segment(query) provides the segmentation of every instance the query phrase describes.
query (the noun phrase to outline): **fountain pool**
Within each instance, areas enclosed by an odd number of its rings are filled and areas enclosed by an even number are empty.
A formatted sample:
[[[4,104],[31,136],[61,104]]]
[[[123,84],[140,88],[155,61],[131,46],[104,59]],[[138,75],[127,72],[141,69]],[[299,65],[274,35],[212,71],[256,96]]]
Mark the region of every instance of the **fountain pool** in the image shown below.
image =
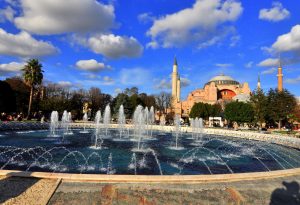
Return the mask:
[[[4,131],[0,133],[0,169],[13,170],[51,172],[105,174],[158,175],[184,175],[219,174],[254,172],[264,172],[296,168],[300,168],[300,151],[296,149],[266,142],[249,140],[215,135],[210,135],[204,134],[199,137],[194,137],[195,133],[183,133],[161,132],[154,130],[147,132],[142,136],[131,128],[127,128],[127,131],[122,134],[122,140],[113,140],[120,139],[120,133],[119,129],[103,128],[99,136],[109,134],[105,138],[101,139],[101,148],[95,150],[95,129],[79,128],[75,129],[70,126],[69,130],[73,135],[65,135],[65,129],[61,128],[55,129],[55,135],[50,135],[53,130]],[[169,149],[176,146],[182,149]],[[61,140],[62,138],[68,143],[64,144]],[[85,129],[89,132],[81,132]]]

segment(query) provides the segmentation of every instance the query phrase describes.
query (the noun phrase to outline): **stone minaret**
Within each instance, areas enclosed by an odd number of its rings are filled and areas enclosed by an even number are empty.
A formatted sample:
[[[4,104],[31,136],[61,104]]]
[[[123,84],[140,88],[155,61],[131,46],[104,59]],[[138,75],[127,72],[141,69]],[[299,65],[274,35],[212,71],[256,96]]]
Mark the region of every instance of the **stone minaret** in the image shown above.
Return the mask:
[[[277,88],[279,92],[282,92],[283,90],[283,76],[282,69],[281,60],[279,59],[278,74],[277,73],[278,82],[278,86]]]
[[[180,77],[178,77],[177,82],[177,93],[176,98],[177,96],[177,102],[180,102],[180,99],[181,95],[180,97],[181,87],[181,82]]]
[[[173,67],[172,78],[172,94],[173,102],[177,102],[178,100],[177,92],[177,88],[178,86],[177,87],[178,82],[177,84],[178,78],[178,69],[177,60],[175,56],[174,61]]]
[[[261,90],[261,86],[260,75],[258,74],[257,88],[257,92],[259,90]]]

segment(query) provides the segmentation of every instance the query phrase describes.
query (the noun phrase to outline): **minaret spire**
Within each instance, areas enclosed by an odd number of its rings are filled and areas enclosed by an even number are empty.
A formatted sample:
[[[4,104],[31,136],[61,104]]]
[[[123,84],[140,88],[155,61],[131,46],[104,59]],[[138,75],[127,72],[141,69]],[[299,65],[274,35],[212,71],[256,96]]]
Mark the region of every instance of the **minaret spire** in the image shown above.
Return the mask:
[[[178,88],[178,66],[176,56],[174,58],[173,68],[172,77],[172,93],[173,103],[179,102],[178,101],[178,90],[177,92]]]
[[[283,90],[283,78],[282,65],[281,58],[279,54],[279,58],[278,71],[277,77],[278,79],[278,83],[277,88],[279,92],[282,92]]]
[[[258,77],[257,86],[257,90],[261,90],[261,83],[260,78],[260,74],[258,72]]]

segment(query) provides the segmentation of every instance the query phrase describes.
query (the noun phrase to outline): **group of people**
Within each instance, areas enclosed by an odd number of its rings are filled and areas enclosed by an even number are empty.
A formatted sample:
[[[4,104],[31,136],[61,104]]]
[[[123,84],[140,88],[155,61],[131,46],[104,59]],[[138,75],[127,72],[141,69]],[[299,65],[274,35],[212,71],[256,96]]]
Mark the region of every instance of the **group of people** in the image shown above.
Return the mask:
[[[18,113],[11,113],[9,114],[4,112],[2,113],[1,113],[0,117],[0,121],[4,122],[11,121],[22,121],[27,119],[22,112]],[[43,121],[43,123],[45,118],[42,112],[41,111],[39,112],[35,112],[31,115],[30,116],[28,119],[39,121]]]
[[[22,121],[24,118],[24,116],[22,112],[18,113],[16,113],[8,114],[4,112],[2,114],[1,112],[0,119],[2,121]]]

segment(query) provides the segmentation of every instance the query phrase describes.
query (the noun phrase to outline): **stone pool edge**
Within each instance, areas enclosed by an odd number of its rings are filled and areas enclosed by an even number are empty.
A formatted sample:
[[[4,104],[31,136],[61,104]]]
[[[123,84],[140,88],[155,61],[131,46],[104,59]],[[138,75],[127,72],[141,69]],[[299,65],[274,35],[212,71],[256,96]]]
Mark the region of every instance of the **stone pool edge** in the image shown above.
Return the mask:
[[[190,183],[203,183],[226,182],[230,182],[250,180],[255,180],[264,179],[285,177],[290,176],[300,175],[300,168],[293,169],[279,170],[274,171],[264,172],[240,173],[232,174],[225,174],[203,175],[115,175],[93,174],[78,174],[62,173],[40,172],[30,172],[14,170],[0,170],[0,176],[11,177],[30,177],[35,178],[56,179],[60,179],[66,181],[93,182],[116,183]]]

